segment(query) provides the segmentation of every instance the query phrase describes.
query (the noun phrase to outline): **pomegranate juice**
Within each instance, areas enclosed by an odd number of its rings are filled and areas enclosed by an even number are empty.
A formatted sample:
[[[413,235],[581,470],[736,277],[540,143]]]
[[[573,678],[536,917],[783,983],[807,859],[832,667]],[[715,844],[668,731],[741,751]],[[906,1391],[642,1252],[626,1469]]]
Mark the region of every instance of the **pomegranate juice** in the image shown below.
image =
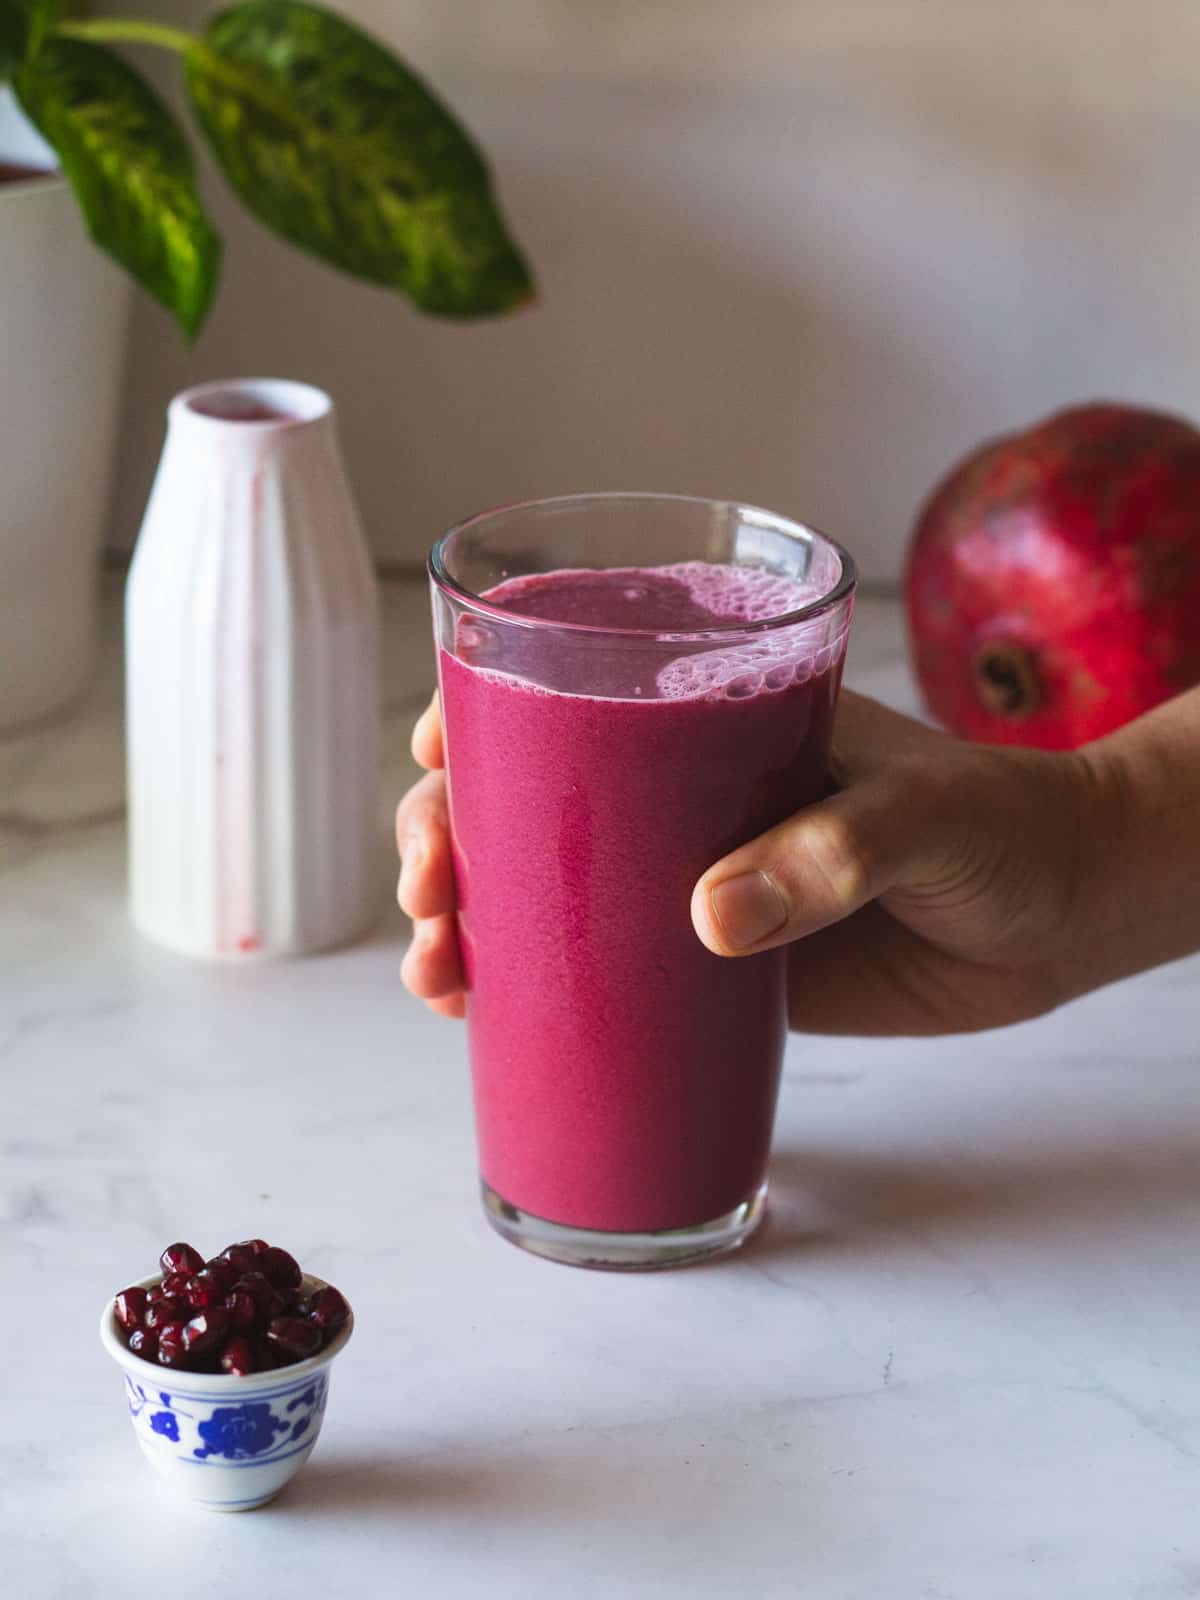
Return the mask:
[[[695,881],[717,858],[821,795],[845,634],[820,648],[811,629],[787,626],[723,648],[594,634],[551,673],[544,659],[563,632],[534,627],[489,630],[486,618],[461,618],[455,652],[440,651],[462,943],[469,988],[468,1020],[482,1176],[495,1192],[521,1211],[568,1226],[619,1233],[685,1228],[723,1216],[751,1197],[765,1176],[785,1024],[784,952],[727,960],[708,953],[693,932],[688,906]],[[560,571],[507,580],[485,597],[508,612],[564,623],[681,633],[776,617],[813,599],[800,583],[754,569],[690,562],[667,567]]]

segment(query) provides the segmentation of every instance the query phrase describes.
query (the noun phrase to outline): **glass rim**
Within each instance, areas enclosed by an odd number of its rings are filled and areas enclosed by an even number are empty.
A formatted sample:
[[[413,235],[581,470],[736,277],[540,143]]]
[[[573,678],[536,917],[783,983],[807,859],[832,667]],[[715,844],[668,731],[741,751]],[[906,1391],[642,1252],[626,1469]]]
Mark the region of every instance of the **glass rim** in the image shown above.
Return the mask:
[[[661,492],[616,490],[573,493],[514,502],[480,511],[449,528],[435,543],[428,556],[427,569],[432,582],[474,612],[516,626],[582,635],[649,641],[704,640],[766,632],[811,620],[833,610],[855,592],[858,576],[855,560],[840,543],[810,525],[740,501]],[[480,596],[455,579],[446,568],[443,552],[454,536],[508,513],[620,500],[735,509],[746,517],[789,537],[808,536],[825,544],[837,555],[840,566],[838,579],[824,594],[796,609],[753,621],[737,619],[696,629],[662,629],[619,627],[555,620],[516,612]]]

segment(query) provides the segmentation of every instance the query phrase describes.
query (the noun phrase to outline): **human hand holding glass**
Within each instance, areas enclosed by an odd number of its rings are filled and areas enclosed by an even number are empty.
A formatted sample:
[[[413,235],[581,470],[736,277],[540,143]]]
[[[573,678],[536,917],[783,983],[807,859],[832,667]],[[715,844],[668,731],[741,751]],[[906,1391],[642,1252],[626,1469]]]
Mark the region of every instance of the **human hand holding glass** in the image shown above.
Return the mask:
[[[1200,690],[1192,691],[1085,751],[1062,755],[972,746],[952,739],[844,689],[834,725],[832,768],[839,792],[711,866],[697,885],[691,908],[697,936],[716,954],[730,957],[789,943],[789,1021],[796,1030],[836,1034],[939,1034],[998,1026],[1038,1014],[1099,984],[1186,953],[1200,943],[1195,897],[1182,891],[1200,869]],[[436,697],[413,730],[413,754],[429,772],[397,808],[397,838],[404,864],[397,893],[416,930],[402,973],[408,988],[444,1016],[464,1015],[446,806],[440,717]],[[748,893],[723,887],[749,874],[763,876]],[[749,923],[759,909],[768,931],[737,927],[736,909]]]

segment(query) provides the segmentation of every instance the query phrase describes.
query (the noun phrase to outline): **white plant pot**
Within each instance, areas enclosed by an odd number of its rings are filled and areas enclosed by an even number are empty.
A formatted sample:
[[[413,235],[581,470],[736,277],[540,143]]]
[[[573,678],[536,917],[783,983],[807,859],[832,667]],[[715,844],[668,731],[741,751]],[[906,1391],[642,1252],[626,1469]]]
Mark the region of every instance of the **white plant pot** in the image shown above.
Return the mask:
[[[134,556],[127,590],[126,629],[131,909],[137,927],[156,940],[189,954],[230,958],[308,953],[342,943],[365,931],[378,908],[376,857],[379,614],[376,578],[341,462],[331,403],[321,391],[294,382],[248,380],[189,389],[170,404],[166,443]],[[229,420],[255,411],[269,413],[258,420]]]
[[[99,550],[108,506],[130,288],[125,276],[88,240],[67,183],[54,172],[44,177],[0,185],[0,731],[6,732],[58,711],[83,690],[90,673],[94,648]],[[0,90],[0,162],[50,167],[55,157],[19,114],[8,90]]]

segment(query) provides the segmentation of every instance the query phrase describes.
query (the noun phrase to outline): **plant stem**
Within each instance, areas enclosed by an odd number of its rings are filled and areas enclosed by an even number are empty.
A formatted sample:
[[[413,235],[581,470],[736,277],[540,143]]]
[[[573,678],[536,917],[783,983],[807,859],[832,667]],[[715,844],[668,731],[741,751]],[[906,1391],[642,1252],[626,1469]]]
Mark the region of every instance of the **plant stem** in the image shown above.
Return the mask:
[[[66,36],[97,43],[122,42],[151,45],[185,54],[196,42],[194,36],[183,30],[166,25],[140,19],[105,18],[85,21],[67,21],[58,23],[54,31]]]

